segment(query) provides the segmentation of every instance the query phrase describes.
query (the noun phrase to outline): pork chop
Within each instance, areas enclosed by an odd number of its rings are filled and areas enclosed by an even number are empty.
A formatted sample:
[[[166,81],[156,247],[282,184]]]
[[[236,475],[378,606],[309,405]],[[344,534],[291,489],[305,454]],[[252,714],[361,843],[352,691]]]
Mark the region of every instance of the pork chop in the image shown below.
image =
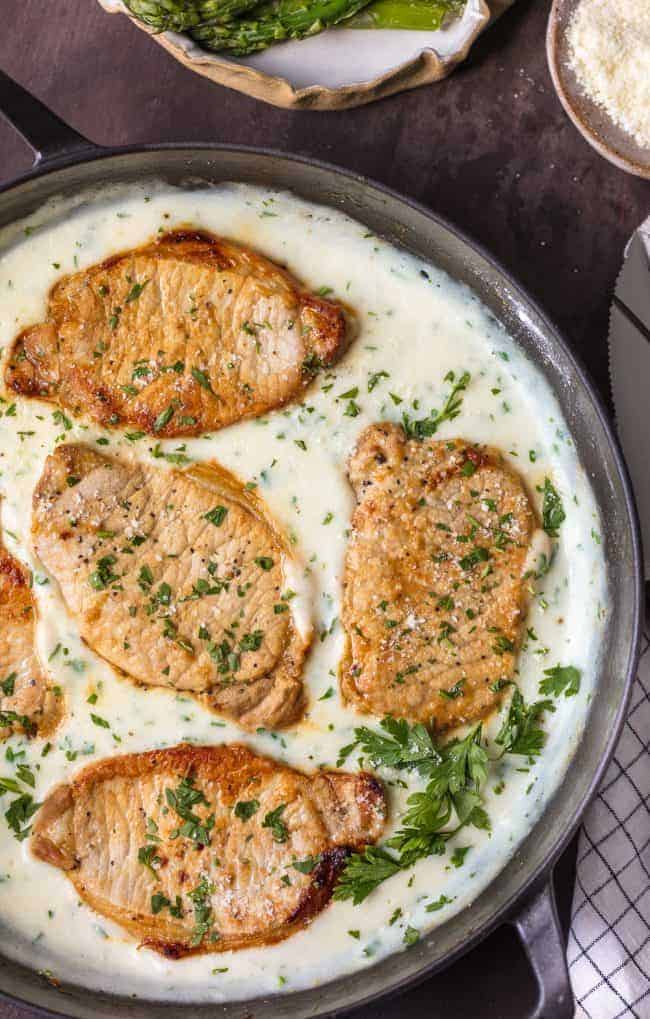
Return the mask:
[[[381,715],[386,713],[432,725],[442,730],[483,718],[496,708],[515,668],[526,599],[524,575],[536,521],[534,512],[521,480],[496,450],[457,439],[442,441],[408,439],[400,425],[376,424],[365,429],[347,467],[357,501],[345,564],[342,620],[348,642],[340,677],[344,697],[360,711]]]
[[[311,636],[295,626],[287,574],[293,565],[282,537],[263,513],[262,505],[233,476],[215,467],[182,472],[130,463],[102,455],[82,445],[59,445],[47,461],[34,494],[33,539],[36,552],[57,583],[87,645],[141,685],[164,686],[198,695],[209,709],[239,721],[246,728],[283,726],[299,719],[304,709],[301,669]]]
[[[45,735],[54,729],[61,715],[61,700],[49,684],[47,675],[39,661],[35,646],[36,610],[29,571],[5,549],[0,537],[0,740],[18,732],[32,736]]]
[[[110,758],[83,769],[70,784],[59,785],[47,797],[35,823],[30,846],[35,856],[65,871],[82,899],[100,914],[111,918],[153,950],[172,958],[194,953],[217,952],[278,942],[308,924],[326,906],[349,851],[377,841],[383,830],[386,810],[383,788],[371,774],[322,771],[309,775],[252,752],[242,745],[207,747],[180,745],[175,748]]]
[[[58,281],[50,293],[46,322],[24,330],[14,342],[7,361],[6,384],[14,393],[46,399],[76,414],[84,414],[106,426],[133,426],[161,437],[199,434],[275,409],[298,395],[320,367],[334,363],[347,344],[347,324],[341,305],[308,293],[293,276],[257,253],[206,233],[178,231],[142,248],[130,251]]]

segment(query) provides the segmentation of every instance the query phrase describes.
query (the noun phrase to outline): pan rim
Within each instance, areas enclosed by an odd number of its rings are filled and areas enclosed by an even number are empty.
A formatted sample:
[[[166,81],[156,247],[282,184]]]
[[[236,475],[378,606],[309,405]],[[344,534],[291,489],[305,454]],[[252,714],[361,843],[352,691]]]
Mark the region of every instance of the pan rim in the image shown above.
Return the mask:
[[[612,758],[626,719],[639,659],[644,619],[644,579],[640,526],[631,481],[618,438],[602,397],[581,357],[575,354],[558,327],[536,300],[485,247],[442,215],[419,202],[367,176],[320,159],[284,152],[270,147],[204,142],[170,142],[100,148],[89,142],[87,147],[49,158],[0,188],[0,202],[3,195],[72,167],[128,156],[171,152],[237,154],[273,159],[317,169],[344,181],[348,180],[418,213],[444,230],[466,248],[479,255],[507,286],[506,304],[511,306],[518,302],[533,313],[548,340],[562,352],[576,381],[588,395],[609,445],[614,469],[622,490],[621,508],[625,513],[631,537],[631,579],[634,613],[622,692],[611,728],[607,734],[597,767],[592,771],[586,792],[565,823],[559,836],[533,871],[523,875],[510,895],[471,935],[442,957],[433,961],[424,961],[419,969],[408,977],[390,978],[382,989],[373,991],[349,1004],[324,1011],[310,1010],[310,1019],[330,1019],[410,989],[456,962],[514,914],[547,883],[555,863],[574,835],[586,810],[596,794]],[[38,1019],[69,1019],[68,1013],[31,1004],[0,989],[0,1002],[29,1005]],[[252,1007],[261,1000],[283,1000],[311,992],[302,990],[288,994],[222,1003]],[[179,1008],[178,1004],[158,999],[138,999],[144,1004]],[[338,976],[322,987],[355,978],[355,973]],[[207,1002],[187,1003],[190,1008],[215,1007]]]

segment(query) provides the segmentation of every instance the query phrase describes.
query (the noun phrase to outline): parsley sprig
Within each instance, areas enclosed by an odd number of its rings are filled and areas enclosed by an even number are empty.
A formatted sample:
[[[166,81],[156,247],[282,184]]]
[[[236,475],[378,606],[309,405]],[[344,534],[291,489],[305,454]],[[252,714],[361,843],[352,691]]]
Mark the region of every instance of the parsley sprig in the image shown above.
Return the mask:
[[[515,687],[510,703],[508,713],[494,741],[502,747],[502,754],[508,753],[523,756],[532,760],[540,754],[546,739],[546,734],[539,724],[545,711],[554,712],[556,708],[550,699],[542,699],[527,706],[520,691]]]
[[[410,725],[405,721],[387,716],[381,723],[383,734],[364,727],[355,730],[355,742],[345,749],[349,754],[353,748],[360,747],[374,765],[390,767],[399,770],[415,770],[429,780],[425,789],[409,796],[402,826],[384,847],[368,847],[364,852],[351,855],[334,892],[336,899],[352,899],[354,904],[360,903],[381,883],[401,870],[408,869],[425,856],[444,854],[448,840],[467,825],[489,830],[490,823],[481,801],[481,788],[487,778],[488,756],[482,745],[482,726],[478,725],[465,737],[436,748],[427,729],[422,725]]]
[[[360,748],[374,767],[384,766],[399,770],[417,770],[424,775],[429,775],[442,760],[433,744],[430,734],[423,724],[410,725],[406,720],[387,716],[380,723],[383,733],[364,726],[354,729],[355,741],[341,749],[337,766],[341,765],[356,748]]]
[[[339,879],[334,895],[337,900],[351,899],[354,905],[359,904],[384,881],[428,856],[445,854],[447,842],[467,826],[490,831],[490,819],[483,805],[482,790],[487,779],[490,762],[509,754],[524,756],[531,762],[540,754],[547,736],[540,723],[545,712],[556,711],[551,699],[538,700],[527,706],[520,691],[514,687],[508,711],[494,742],[501,748],[498,757],[491,759],[483,744],[482,724],[475,726],[465,737],[437,746],[425,726],[387,716],[380,722],[381,732],[365,727],[355,729],[353,742],[341,750],[338,766],[355,750],[359,749],[374,767],[387,767],[399,771],[415,771],[428,780],[425,789],[409,795],[399,831],[383,846],[371,847],[351,855]],[[552,672],[554,685],[569,690],[579,670],[558,668]],[[459,867],[469,847],[451,861]]]

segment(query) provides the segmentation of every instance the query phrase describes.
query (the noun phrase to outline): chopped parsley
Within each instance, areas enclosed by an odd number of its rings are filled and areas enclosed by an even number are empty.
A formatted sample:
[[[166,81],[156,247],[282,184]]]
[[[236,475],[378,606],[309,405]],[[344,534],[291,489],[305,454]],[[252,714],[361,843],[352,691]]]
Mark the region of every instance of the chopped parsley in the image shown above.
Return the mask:
[[[172,403],[157,416],[153,424],[153,431],[158,432],[165,428],[170,421],[174,414],[176,409],[176,405]]]
[[[262,827],[271,829],[272,836],[277,843],[285,843],[288,839],[289,835],[289,831],[285,823],[282,819],[282,815],[287,805],[283,803],[271,811],[266,814],[262,823]]]
[[[125,304],[131,303],[137,300],[141,295],[149,281],[150,280],[146,280],[141,283],[134,283],[125,299]]]
[[[91,713],[90,717],[94,725],[104,728],[109,729],[111,724],[105,719],[97,714]]]
[[[187,775],[180,782],[178,787],[174,790],[165,788],[165,798],[167,803],[178,815],[185,822],[169,834],[172,839],[182,836],[194,841],[198,845],[209,845],[211,832],[215,822],[214,813],[202,820],[192,809],[198,805],[210,806],[201,790],[195,788],[193,778]]]
[[[212,909],[209,903],[209,898],[214,892],[215,888],[204,875],[199,883],[188,895],[194,906],[194,926],[190,942],[192,947],[198,947],[212,929],[214,922],[214,917]],[[214,931],[210,939],[214,941],[218,940],[218,935]]]
[[[138,848],[138,862],[147,868],[157,880],[159,876],[154,864],[162,862],[157,854],[157,849],[155,845],[149,845]],[[169,904],[168,900],[165,905]]]
[[[451,858],[451,863],[454,867],[458,868],[462,866],[466,856],[472,847],[468,846],[466,847],[457,847],[455,848]]]
[[[160,913],[163,908],[169,908],[169,911],[172,916],[179,919],[183,917],[181,896],[177,895],[173,906],[171,902],[164,894],[158,892],[151,896],[151,910],[154,915]]]
[[[90,586],[95,590],[100,591],[106,589],[107,586],[119,580],[119,578],[113,571],[113,567],[117,561],[116,556],[111,554],[100,558],[97,563],[96,569],[92,571],[88,578]]]
[[[229,509],[222,505],[218,505],[204,514],[204,518],[215,526],[221,526],[225,519]]]
[[[490,555],[488,549],[482,546],[475,546],[470,552],[459,560],[459,564],[462,569],[466,571],[472,569],[480,563],[485,562],[490,558]]]
[[[550,537],[557,538],[560,526],[566,518],[562,500],[559,494],[548,477],[546,476],[542,490],[543,498],[542,516],[543,528]]]
[[[383,378],[389,378],[391,374],[386,371],[381,370],[370,374],[369,373],[367,385],[368,392],[372,392]]]
[[[12,696],[15,688],[15,683],[17,676],[16,672],[12,672],[0,683],[0,687],[5,696]]]
[[[255,799],[247,801],[240,801],[235,804],[234,811],[235,816],[243,822],[247,822],[259,810],[260,804],[258,800]]]
[[[192,367],[191,372],[192,376],[199,385],[210,393],[214,393],[209,377],[205,372],[195,367]]]
[[[450,904],[453,900],[443,894],[436,900],[435,900],[426,906],[426,912],[435,912],[440,910],[446,905]]]
[[[267,572],[271,570],[274,564],[273,558],[261,556],[262,557],[256,557],[254,561],[262,570]]]

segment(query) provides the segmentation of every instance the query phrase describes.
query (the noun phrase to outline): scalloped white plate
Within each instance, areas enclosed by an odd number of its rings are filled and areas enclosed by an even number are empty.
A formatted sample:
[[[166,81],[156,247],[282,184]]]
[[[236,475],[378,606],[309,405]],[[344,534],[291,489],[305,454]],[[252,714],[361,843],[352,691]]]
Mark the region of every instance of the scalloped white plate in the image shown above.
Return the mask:
[[[186,66],[215,81],[279,106],[315,109],[341,109],[359,105],[390,94],[443,78],[465,57],[476,38],[490,22],[511,4],[511,0],[474,0],[468,0],[462,16],[443,29],[433,32],[333,28],[307,39],[276,44],[265,51],[243,58],[207,53],[187,37],[171,32],[155,34],[132,18],[135,23]],[[98,0],[108,13],[129,14],[121,0]]]

